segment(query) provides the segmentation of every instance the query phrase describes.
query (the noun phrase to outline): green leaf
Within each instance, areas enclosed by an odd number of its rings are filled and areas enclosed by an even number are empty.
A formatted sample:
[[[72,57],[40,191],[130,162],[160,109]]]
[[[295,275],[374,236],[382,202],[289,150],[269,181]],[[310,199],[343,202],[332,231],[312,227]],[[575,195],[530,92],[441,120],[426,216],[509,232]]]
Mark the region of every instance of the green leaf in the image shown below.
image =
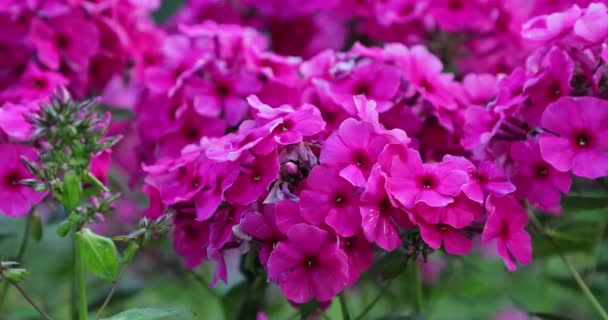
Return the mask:
[[[79,253],[84,261],[88,271],[101,279],[108,281],[114,281],[117,275],[119,259],[117,250],[114,243],[111,239],[94,234],[90,229],[83,229],[81,232],[77,233],[77,242]]]
[[[104,320],[187,320],[196,319],[196,316],[193,312],[182,309],[170,308],[161,309],[151,308],[139,308],[135,309],[131,309],[120,313],[109,318],[102,319]]]
[[[65,173],[63,186],[62,201],[65,207],[68,212],[72,211],[80,202],[82,195],[82,184],[80,176],[72,171]]]

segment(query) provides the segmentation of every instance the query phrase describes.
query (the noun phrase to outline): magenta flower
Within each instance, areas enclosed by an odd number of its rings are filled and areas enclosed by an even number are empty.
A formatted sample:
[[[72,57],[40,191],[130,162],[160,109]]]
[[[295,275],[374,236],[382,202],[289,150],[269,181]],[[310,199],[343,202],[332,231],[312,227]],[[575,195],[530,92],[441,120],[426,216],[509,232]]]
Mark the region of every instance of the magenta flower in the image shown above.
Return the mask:
[[[592,43],[598,43],[604,41],[608,36],[608,9],[604,3],[599,2],[597,3],[591,3],[585,10],[582,16],[578,19],[574,25],[574,34]]]
[[[246,207],[240,206],[226,206],[228,207],[223,207],[217,211],[210,224],[210,229],[209,248],[217,250],[221,249],[229,242],[234,239],[233,227],[239,224],[242,216],[246,209]]]
[[[338,169],[325,165],[321,165],[313,168],[307,180],[308,188],[301,193],[300,199],[301,215],[307,221],[316,225],[320,225],[324,222],[333,228],[338,235],[345,237],[353,236],[357,233],[361,225],[361,216],[359,210],[359,202],[358,189],[347,181],[338,175]]]
[[[304,137],[310,137],[315,135],[322,131],[325,127],[325,123],[319,110],[315,107],[309,104],[305,104],[297,110],[288,105],[284,105],[277,108],[273,108],[263,103],[255,96],[250,96],[247,100],[251,106],[259,112],[256,117],[264,121],[273,122],[270,128],[275,141],[282,145],[287,145],[302,142]]]
[[[531,19],[522,26],[522,36],[523,38],[538,42],[549,42],[565,36],[571,31],[577,20],[581,15],[582,11],[578,5],[574,5],[567,10],[546,15],[538,16]]]
[[[11,138],[20,141],[25,141],[31,138],[32,130],[32,124],[27,120],[25,116],[35,114],[39,109],[38,102],[31,102],[23,104],[16,104],[9,102],[5,102],[0,109],[0,131],[4,133]]]
[[[597,98],[589,97],[574,98],[570,97],[565,97],[548,106],[542,116],[542,125],[546,130],[539,138],[540,151],[543,159],[549,163],[558,170],[564,172],[571,170],[576,175],[593,179],[608,175],[608,140],[604,139],[608,134],[608,128],[606,124],[608,120],[608,102]]]
[[[432,248],[438,249],[443,245],[447,253],[452,254],[465,254],[469,252],[472,246],[471,240],[464,235],[458,230],[466,227],[476,218],[482,215],[483,211],[482,206],[478,203],[462,194],[455,198],[453,202],[443,207],[432,207],[422,202],[416,205],[414,212],[414,222],[419,226],[422,239]]]
[[[202,165],[200,170],[205,174],[199,182],[202,186],[199,192],[194,196],[193,200],[196,210],[197,220],[202,221],[211,218],[224,198],[224,194],[228,188],[232,186],[238,175],[238,164],[233,162],[223,162],[219,163],[212,161],[205,161]]]
[[[241,170],[238,177],[234,182],[231,187],[226,190],[225,197],[228,202],[244,205],[247,205],[257,200],[261,195],[267,191],[269,187],[278,177],[280,167],[278,155],[275,151],[267,155],[255,158],[248,163],[241,164]]]
[[[524,230],[528,220],[526,211],[519,202],[512,195],[501,197],[489,196],[486,202],[486,209],[489,215],[482,233],[482,241],[486,243],[493,239],[497,239],[496,247],[498,253],[503,259],[505,265],[509,271],[514,271],[516,267],[514,259],[521,264],[525,265],[532,261],[532,247],[530,235]]]
[[[210,75],[211,79],[207,81],[202,80],[195,82],[191,79],[190,86],[186,89],[193,97],[193,104],[196,111],[201,115],[214,117],[221,114],[229,125],[236,125],[247,116],[249,109],[246,99],[247,96],[257,93],[261,89],[261,84],[255,74],[247,72],[235,70],[229,70],[218,64],[214,64],[206,70]]]
[[[373,126],[369,122],[357,121],[351,118],[344,121],[340,126],[338,132],[332,134],[323,144],[319,160],[323,164],[335,165],[340,168],[340,176],[354,185],[358,187],[364,187],[373,165],[377,160],[378,155],[387,143],[388,139],[384,136],[376,133]]]
[[[561,193],[568,193],[570,189],[571,181],[570,173],[557,171],[553,166],[542,159],[537,142],[531,141],[527,143],[519,141],[512,144],[510,152],[511,157],[514,161],[513,166],[514,175],[513,180],[517,187],[516,194],[520,199],[527,199],[533,206],[551,213],[559,213],[560,207]]]
[[[472,247],[472,241],[461,233],[458,229],[445,224],[430,224],[422,221],[417,224],[420,229],[420,234],[425,243],[435,250],[441,248],[442,244],[448,254],[462,255],[469,253]]]
[[[400,76],[396,69],[389,66],[368,61],[358,64],[345,79],[330,83],[330,91],[336,103],[344,106],[348,110],[354,111],[353,96],[362,95],[369,99],[376,101],[378,111],[381,112],[388,110],[393,106],[392,100],[395,96],[400,85]]]
[[[414,226],[410,221],[406,212],[393,206],[385,189],[386,181],[386,176],[381,170],[380,166],[376,165],[372,170],[365,189],[361,196],[361,204],[360,211],[362,219],[362,224],[363,232],[367,240],[376,244],[385,250],[392,251],[401,245],[402,241],[399,233],[398,226],[405,228],[410,228]]]
[[[289,229],[287,236],[288,240],[278,244],[268,260],[268,271],[270,279],[277,282],[287,298],[296,303],[304,303],[314,298],[319,301],[328,301],[344,289],[349,279],[348,270],[348,257],[338,246],[337,241],[326,232],[314,226],[303,224],[298,224]]]
[[[259,252],[259,259],[262,264],[265,265],[272,251],[279,242],[286,240],[285,234],[278,230],[276,219],[276,205],[267,205],[264,208],[262,213],[249,211],[249,212],[244,213],[239,223],[239,229],[262,243]]]
[[[195,217],[191,207],[188,211],[180,210],[174,218],[173,241],[173,246],[175,251],[184,258],[186,268],[192,269],[199,265],[207,259],[207,247],[209,243],[210,235],[210,226],[208,221],[202,222],[194,220]]]
[[[395,158],[390,169],[390,175],[388,181],[388,187],[389,191],[397,201],[399,201],[404,208],[409,209],[413,208],[417,203],[422,202],[435,207],[441,207],[453,202],[453,197],[459,194],[464,186],[468,181],[468,176],[465,171],[452,168],[452,166],[441,163],[423,164],[419,152],[413,149],[408,149],[406,157],[400,158]]]
[[[482,204],[488,194],[492,194],[496,196],[502,196],[514,192],[516,188],[509,180],[502,166],[496,164],[487,160],[482,161],[477,168],[470,161],[463,157],[459,157],[447,155],[443,159],[446,164],[453,164],[458,169],[464,170],[469,176],[469,180],[463,187],[462,192],[472,200]]]
[[[22,216],[27,214],[33,205],[37,204],[45,197],[46,193],[40,193],[27,186],[18,183],[24,179],[31,179],[36,177],[29,172],[23,163],[20,157],[25,157],[32,161],[37,160],[38,155],[35,149],[28,146],[4,143],[0,145],[0,153],[3,157],[3,164],[0,168],[0,213],[10,217]]]
[[[358,281],[361,273],[367,270],[371,267],[374,254],[374,249],[372,243],[369,242],[361,232],[356,235],[351,237],[340,239],[340,248],[345,252],[348,257],[348,278],[347,285],[353,285]]]
[[[40,61],[52,69],[57,70],[60,66],[63,58],[67,65],[81,72],[87,70],[89,61],[99,50],[99,44],[100,38],[98,29],[94,24],[87,20],[81,10],[72,10],[67,14],[58,16],[48,19],[34,18],[31,26],[29,38],[32,43],[35,47]]]

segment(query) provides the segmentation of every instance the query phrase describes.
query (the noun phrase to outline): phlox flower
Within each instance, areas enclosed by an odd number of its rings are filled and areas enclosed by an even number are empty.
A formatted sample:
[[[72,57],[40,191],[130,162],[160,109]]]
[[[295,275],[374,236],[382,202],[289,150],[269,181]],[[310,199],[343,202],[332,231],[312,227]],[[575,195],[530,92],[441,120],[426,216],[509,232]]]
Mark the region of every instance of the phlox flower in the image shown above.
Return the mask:
[[[489,215],[482,233],[482,241],[486,243],[494,239],[497,239],[496,246],[497,252],[503,259],[505,265],[509,271],[514,271],[516,268],[515,260],[521,264],[525,265],[532,261],[532,247],[530,235],[526,232],[525,227],[528,221],[528,216],[526,211],[519,202],[513,196],[509,195],[502,197],[497,197],[490,195],[486,202],[486,209]]]
[[[441,207],[453,202],[453,197],[457,195],[461,192],[462,188],[468,181],[468,176],[464,170],[456,170],[451,166],[441,163],[423,164],[419,152],[413,149],[408,149],[407,156],[403,157],[395,158],[390,169],[390,175],[388,181],[388,187],[389,191],[393,196],[404,208],[408,209],[413,208],[418,202],[423,202],[431,206]]]
[[[358,121],[351,118],[344,121],[340,126],[339,130],[328,137],[323,144],[319,160],[323,164],[334,165],[340,168],[340,176],[356,186],[360,187],[364,187],[373,165],[377,160],[378,155],[389,141],[384,135],[376,133],[372,124],[364,121]]]
[[[32,205],[37,204],[45,197],[46,193],[35,192],[32,188],[18,183],[24,179],[31,179],[36,177],[30,173],[23,163],[20,157],[25,157],[31,161],[37,160],[38,154],[34,148],[22,145],[4,143],[0,145],[0,152],[3,158],[3,164],[0,168],[0,212],[7,216],[12,217],[27,215]]]
[[[519,141],[511,144],[510,155],[514,161],[513,166],[513,180],[517,188],[515,194],[521,199],[527,199],[533,206],[551,213],[559,213],[560,207],[561,193],[568,193],[570,189],[571,181],[570,173],[557,171],[553,166],[542,159],[537,142],[531,141],[527,143]]]
[[[608,136],[608,102],[594,97],[565,97],[548,106],[542,116],[542,127],[546,129],[539,138],[540,151],[542,158],[558,170],[564,172],[571,170],[576,175],[593,179],[608,175],[608,140],[604,138]]]
[[[349,182],[338,175],[338,168],[325,165],[321,165],[314,168],[310,173],[306,181],[308,186],[300,195],[300,204],[302,217],[309,222],[318,225],[325,223],[333,228],[338,235],[345,237],[353,236],[357,233],[361,226],[361,216],[359,210],[359,201],[358,188],[349,183]]]
[[[267,155],[258,157],[253,159],[249,162],[241,164],[241,167],[239,175],[234,182],[231,187],[226,190],[225,197],[228,202],[244,205],[250,204],[258,199],[278,177],[280,166],[277,152],[273,152]]]
[[[353,285],[358,281],[361,273],[366,270],[369,269],[372,264],[374,253],[374,249],[372,243],[369,242],[362,233],[359,233],[354,236],[340,239],[340,248],[345,252],[348,257],[348,278],[347,285]]]
[[[455,198],[453,202],[441,207],[432,207],[422,202],[416,205],[413,215],[413,219],[420,229],[420,233],[422,238],[431,248],[438,249],[443,245],[447,253],[452,254],[467,254],[470,250],[472,246],[471,240],[464,235],[458,230],[466,227],[477,217],[481,216],[483,210],[480,204],[471,200],[466,196],[462,194]]]
[[[62,62],[66,62],[70,67],[81,72],[86,71],[91,58],[99,51],[99,44],[100,38],[99,31],[95,25],[85,17],[83,13],[79,10],[73,10],[63,15],[55,16],[49,19],[36,18],[32,21],[29,38],[35,48],[36,48],[38,57],[42,63],[54,70],[58,70]]]
[[[327,232],[314,226],[306,224],[297,224],[289,229],[286,242],[280,242],[272,252],[268,260],[267,266],[270,279],[277,282],[287,298],[296,303],[304,303],[314,298],[319,301],[328,301],[344,289],[349,279],[348,268],[348,257],[339,247],[336,239]]]
[[[363,232],[367,240],[376,244],[385,250],[392,251],[401,245],[402,241],[399,232],[398,226],[405,228],[410,228],[414,226],[409,220],[406,212],[398,208],[392,204],[385,189],[386,181],[386,175],[381,170],[380,165],[376,165],[372,170],[368,180],[364,191],[361,195],[361,205],[360,209],[362,220],[362,226]]]

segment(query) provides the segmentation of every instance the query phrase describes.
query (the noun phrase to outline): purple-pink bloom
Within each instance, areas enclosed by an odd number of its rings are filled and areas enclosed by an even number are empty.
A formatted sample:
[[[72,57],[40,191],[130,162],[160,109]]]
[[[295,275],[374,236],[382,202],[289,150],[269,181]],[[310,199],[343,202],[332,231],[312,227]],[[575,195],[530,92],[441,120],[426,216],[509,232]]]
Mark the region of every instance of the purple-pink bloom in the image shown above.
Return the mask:
[[[560,207],[561,193],[568,193],[570,189],[571,181],[570,173],[557,171],[553,166],[541,158],[537,141],[523,142],[519,141],[511,144],[510,155],[513,160],[513,180],[517,188],[515,195],[522,199],[527,199],[530,204],[535,207],[546,211],[550,213],[559,213]]]
[[[440,163],[423,164],[419,152],[413,149],[408,149],[406,157],[395,157],[392,164],[388,181],[388,187],[389,191],[398,202],[406,209],[412,209],[418,202],[423,202],[431,206],[438,207],[444,206],[454,201],[453,197],[459,194],[464,186],[468,181],[468,175],[463,170],[453,169],[451,165]]]
[[[333,228],[338,235],[345,237],[353,236],[358,232],[361,226],[361,216],[359,210],[359,189],[338,175],[338,168],[325,165],[321,165],[314,168],[308,177],[307,182],[308,188],[302,191],[300,198],[300,205],[302,217],[309,222],[318,225],[325,223]]]
[[[502,196],[514,192],[516,188],[509,180],[503,167],[488,160],[481,161],[477,167],[467,159],[463,157],[446,155],[443,160],[448,164],[453,164],[457,169],[464,170],[469,176],[469,180],[463,187],[462,192],[471,199],[482,204],[488,194],[492,194],[496,196]]]
[[[532,247],[530,235],[525,230],[528,220],[528,216],[526,210],[522,206],[511,194],[503,197],[497,197],[490,195],[486,202],[486,209],[489,215],[482,233],[482,241],[485,243],[497,238],[496,246],[497,252],[503,259],[505,265],[509,271],[514,271],[516,268],[515,260],[521,264],[525,265],[532,261]]]
[[[345,252],[348,257],[348,280],[347,285],[353,285],[358,281],[361,273],[369,269],[372,264],[374,253],[374,247],[365,237],[361,232],[356,235],[351,237],[340,239],[340,248]]]
[[[333,165],[340,168],[340,176],[354,185],[358,187],[364,187],[372,167],[377,160],[378,155],[389,141],[386,137],[375,132],[374,127],[370,123],[363,121],[359,121],[351,118],[342,122],[338,131],[329,136],[323,144],[319,160],[323,164]]]
[[[234,182],[231,187],[226,190],[225,195],[227,201],[235,204],[247,205],[257,200],[261,195],[267,191],[269,187],[278,177],[280,166],[277,152],[272,152],[267,155],[255,158],[245,163],[241,164],[241,169],[239,175]]]
[[[542,116],[542,125],[545,130],[539,138],[540,151],[543,159],[552,165],[558,170],[564,172],[572,170],[575,175],[593,179],[608,175],[608,140],[604,138],[608,136],[608,101],[592,97],[564,97],[548,106]]]
[[[400,246],[402,242],[399,231],[398,226],[405,228],[410,228],[414,226],[410,221],[406,212],[394,206],[391,202],[385,188],[387,177],[381,170],[380,166],[376,165],[372,170],[368,180],[364,191],[361,196],[361,205],[360,209],[362,220],[362,224],[363,232],[367,240],[376,244],[385,250],[391,251]]]
[[[265,265],[272,251],[278,243],[278,242],[286,240],[285,234],[279,231],[276,220],[276,205],[271,204],[265,206],[262,213],[251,211],[244,213],[239,223],[239,229],[262,243],[259,253],[260,262]]]
[[[345,288],[349,279],[348,266],[348,257],[339,247],[336,239],[326,232],[314,226],[306,224],[297,224],[289,229],[286,242],[280,242],[272,252],[268,260],[267,266],[270,279],[277,282],[287,298],[296,303],[304,303],[314,298],[319,301],[328,301]]]
[[[29,172],[23,163],[20,157],[24,157],[31,161],[37,161],[38,155],[34,148],[22,145],[4,143],[0,145],[0,152],[3,158],[3,164],[0,168],[0,212],[7,216],[12,217],[22,216],[27,214],[33,205],[37,204],[45,197],[46,193],[35,192],[33,188],[20,184],[20,181],[24,179],[32,179],[36,177]]]
[[[80,72],[85,72],[91,59],[99,50],[99,44],[100,38],[99,31],[93,23],[87,20],[81,10],[73,10],[66,14],[53,17],[49,19],[34,18],[31,25],[29,39],[36,48],[38,57],[40,61],[50,68],[56,70],[60,67],[63,61],[70,67]]]

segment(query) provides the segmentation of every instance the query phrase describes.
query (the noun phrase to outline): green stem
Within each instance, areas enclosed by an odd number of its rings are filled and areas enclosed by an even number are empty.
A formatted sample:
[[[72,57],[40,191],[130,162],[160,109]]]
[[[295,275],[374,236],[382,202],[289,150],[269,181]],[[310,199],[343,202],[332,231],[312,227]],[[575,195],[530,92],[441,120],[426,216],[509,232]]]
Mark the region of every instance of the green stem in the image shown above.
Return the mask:
[[[96,319],[100,319],[102,313],[105,308],[109,303],[114,293],[117,288],[123,274],[126,269],[126,265],[122,264],[118,274],[109,293],[100,309],[99,310],[96,316]]]
[[[8,283],[12,284],[35,309],[42,315],[44,319],[51,320],[50,316],[47,315],[34,301],[20,285],[12,281],[7,279],[7,283]]]
[[[344,296],[344,292],[343,292],[339,294],[339,300],[341,308],[343,320],[349,320],[351,319],[345,297]]]
[[[415,261],[414,262],[414,267],[413,269],[415,282],[414,286],[416,302],[415,307],[416,314],[420,314],[423,309],[423,289],[419,262],[417,260]]]
[[[79,320],[88,320],[88,306],[86,288],[86,275],[84,262],[78,245],[76,242],[75,249],[75,256],[76,278],[76,283],[78,295],[78,308]]]
[[[376,296],[365,308],[355,319],[356,320],[361,320],[365,318],[365,317],[377,303],[381,298],[388,290],[388,285],[389,287],[391,279],[390,281],[389,279],[386,284],[382,287],[381,287],[379,292]]]
[[[608,320],[608,315],[594,295],[584,281],[578,272],[567,258],[563,255],[561,251],[553,239],[546,231],[544,227],[531,210],[528,210],[530,214],[531,219],[533,223],[540,232],[547,240],[554,249],[577,283],[583,293],[603,320]]]
[[[28,215],[26,219],[24,235],[21,242],[15,261],[21,263],[27,247],[31,225],[33,218],[32,214],[32,210]],[[4,282],[1,289],[0,294],[0,312],[5,300],[8,293],[9,285],[11,285],[7,282]]]

